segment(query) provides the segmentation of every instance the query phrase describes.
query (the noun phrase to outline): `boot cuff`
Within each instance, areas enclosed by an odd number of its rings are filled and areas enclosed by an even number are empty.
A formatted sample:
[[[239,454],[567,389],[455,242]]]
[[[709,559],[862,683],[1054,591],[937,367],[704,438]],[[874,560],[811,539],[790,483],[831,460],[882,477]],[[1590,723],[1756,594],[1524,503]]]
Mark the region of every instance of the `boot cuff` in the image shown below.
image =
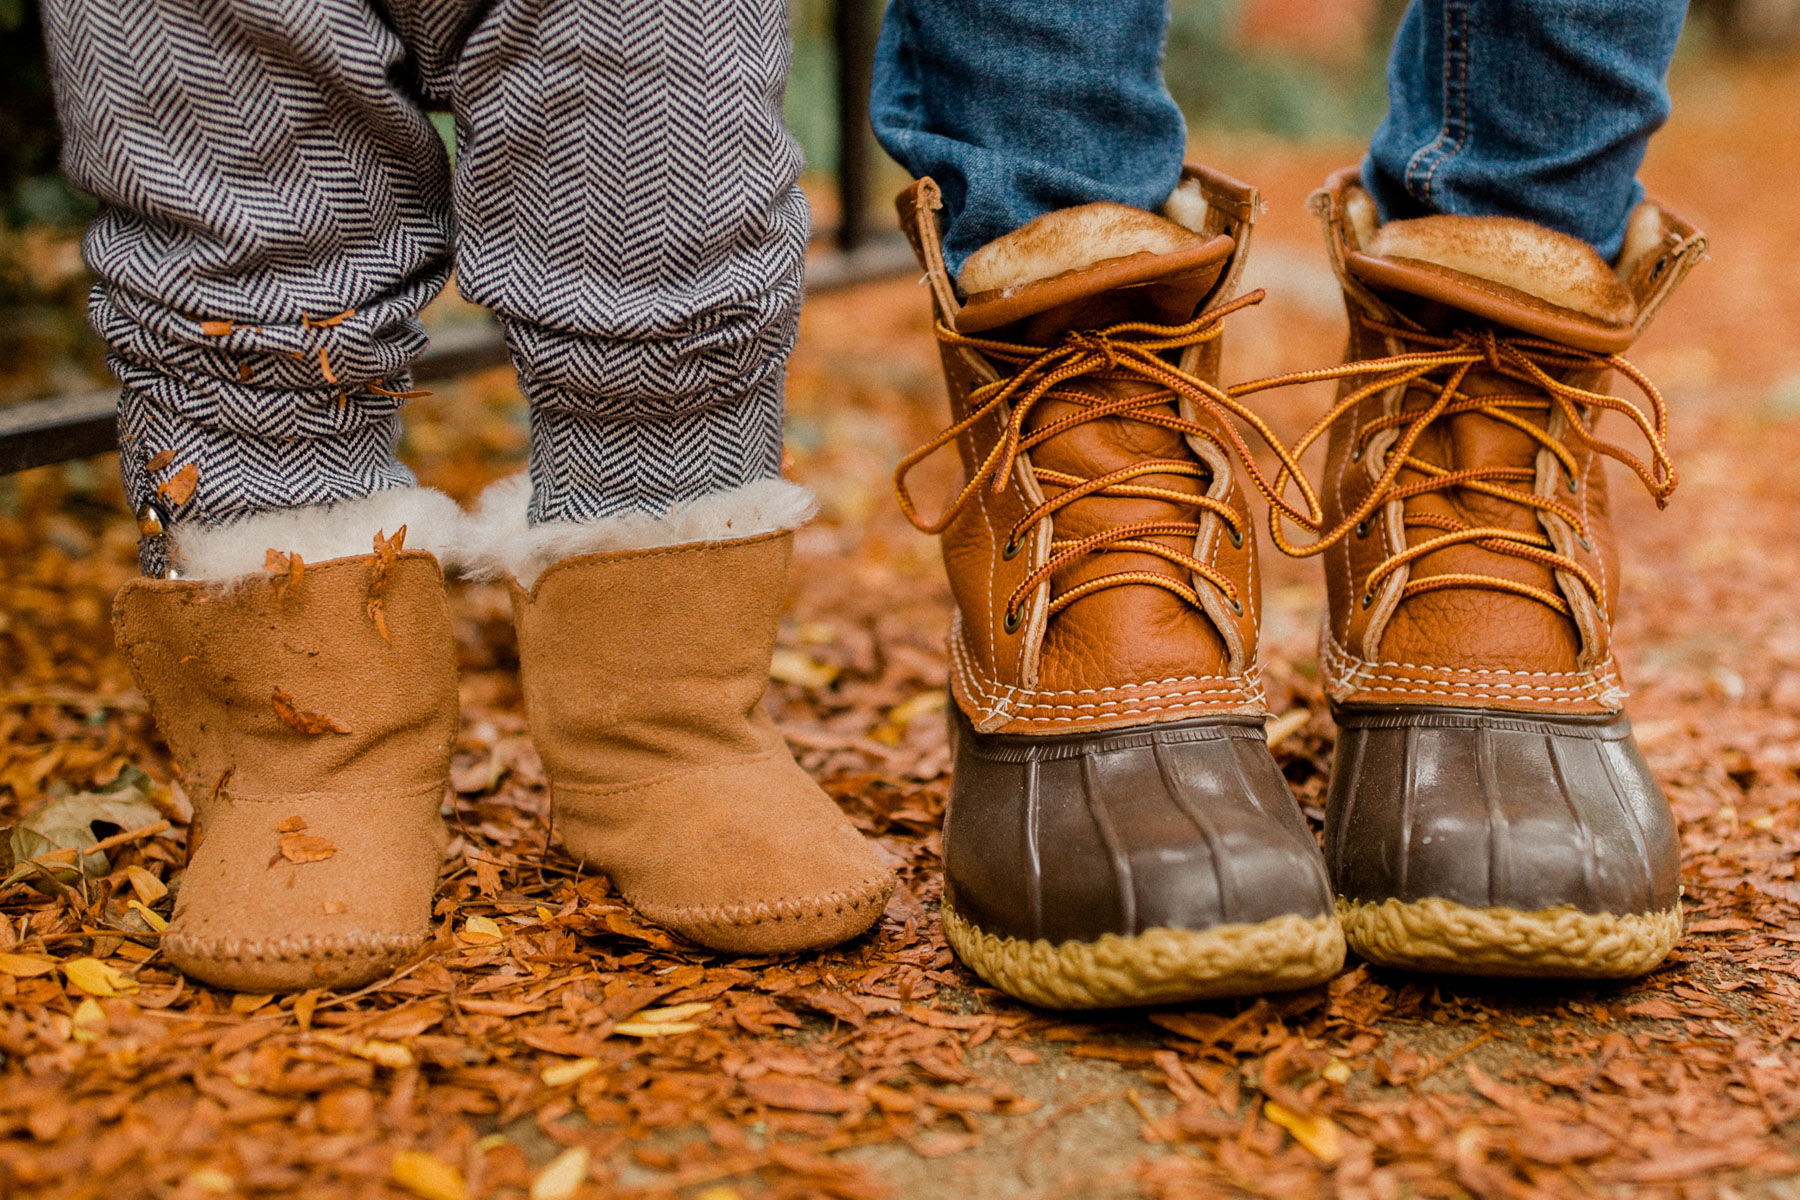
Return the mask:
[[[1628,324],[1637,310],[1631,294],[1614,270],[1586,242],[1528,221],[1513,218],[1439,215],[1390,222],[1380,227],[1368,245],[1368,253],[1380,258],[1415,260],[1514,289],[1529,296],[1612,325]]]
[[[261,512],[222,526],[178,525],[172,531],[174,564],[183,578],[222,582],[263,573],[268,550],[299,554],[306,563],[371,554],[377,533],[390,537],[403,526],[407,527],[406,549],[429,551],[443,561],[450,561],[464,516],[455,501],[441,492],[419,486],[386,489],[361,499]]]
[[[958,286],[968,295],[1008,290],[1107,261],[1143,253],[1163,255],[1202,246],[1210,239],[1202,232],[1208,204],[1196,181],[1187,180],[1170,196],[1162,215],[1111,202],[1092,203],[1044,213],[1013,232],[987,243],[969,257],[958,278]]]
[[[591,521],[530,523],[527,516],[532,492],[528,475],[522,472],[491,485],[481,496],[475,513],[466,523],[455,555],[469,577],[480,579],[513,578],[528,589],[543,571],[563,559],[580,555],[689,544],[731,541],[805,525],[817,512],[817,500],[808,489],[779,478],[759,480],[697,499],[664,514],[626,513]]]

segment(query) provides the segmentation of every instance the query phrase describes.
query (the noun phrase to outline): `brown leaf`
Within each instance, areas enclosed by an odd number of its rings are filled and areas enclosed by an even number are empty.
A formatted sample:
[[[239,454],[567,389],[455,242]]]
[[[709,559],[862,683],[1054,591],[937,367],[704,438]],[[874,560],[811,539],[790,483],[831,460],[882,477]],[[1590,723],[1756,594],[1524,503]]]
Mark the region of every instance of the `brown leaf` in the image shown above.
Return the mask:
[[[277,584],[277,599],[285,600],[290,593],[298,589],[303,577],[304,563],[302,556],[298,553],[284,553],[271,548],[266,551],[264,566],[265,572],[285,576]]]
[[[163,470],[173,463],[176,453],[172,450],[163,450],[150,458],[145,465],[145,469],[150,472],[155,472]]]
[[[156,490],[158,496],[167,500],[176,507],[184,506],[196,491],[199,480],[199,470],[197,464],[189,463],[184,466],[172,477],[158,485]]]
[[[350,727],[322,713],[306,711],[297,708],[291,695],[277,687],[273,690],[272,703],[276,714],[282,722],[300,733],[317,736],[327,733],[350,734]]]
[[[866,1106],[867,1101],[849,1090],[810,1080],[769,1075],[743,1082],[744,1090],[756,1101],[770,1107],[805,1112],[829,1114],[845,1113]]]
[[[298,832],[308,828],[308,823],[301,817],[296,815],[284,818],[279,821],[277,827],[279,833]]]
[[[403,549],[407,528],[403,524],[391,538],[384,537],[384,531],[378,531],[373,540],[373,552],[376,558],[368,591],[366,610],[384,641],[392,641],[385,617],[385,592],[391,572],[399,552]]]
[[[333,856],[337,850],[335,844],[324,838],[302,833],[292,832],[281,834],[279,856],[290,862],[300,864],[322,861]]]

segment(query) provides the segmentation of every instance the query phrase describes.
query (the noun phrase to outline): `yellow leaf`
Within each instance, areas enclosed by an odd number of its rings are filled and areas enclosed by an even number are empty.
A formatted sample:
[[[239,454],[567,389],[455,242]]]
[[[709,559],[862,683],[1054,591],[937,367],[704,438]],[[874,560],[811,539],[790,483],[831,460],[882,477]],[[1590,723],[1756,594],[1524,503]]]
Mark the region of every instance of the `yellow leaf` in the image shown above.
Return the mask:
[[[1326,1116],[1299,1114],[1272,1100],[1264,1103],[1264,1114],[1274,1123],[1288,1130],[1296,1142],[1325,1164],[1330,1165],[1339,1161],[1343,1153],[1338,1127]]]
[[[63,969],[70,983],[80,990],[94,996],[109,997],[135,993],[140,989],[138,983],[100,960],[88,957],[73,960],[63,965]]]
[[[95,999],[89,997],[83,999],[75,1010],[72,1021],[72,1037],[79,1042],[93,1042],[105,1030],[107,1023],[106,1015]]]
[[[475,1142],[474,1147],[477,1153],[484,1155],[504,1145],[508,1144],[509,1140],[505,1134],[496,1132],[485,1135]]]
[[[395,1153],[390,1166],[390,1175],[396,1183],[424,1200],[468,1200],[468,1191],[462,1175],[456,1168],[429,1154],[415,1151],[400,1151]]]
[[[200,1168],[187,1175],[187,1182],[196,1189],[207,1193],[223,1195],[233,1192],[236,1188],[236,1182],[230,1175],[213,1168]]]
[[[141,902],[146,905],[152,905],[165,897],[168,890],[165,884],[149,871],[140,866],[133,864],[126,868],[127,879],[133,891]]]
[[[1350,1066],[1341,1060],[1335,1059],[1320,1072],[1322,1076],[1333,1083],[1342,1084],[1348,1081],[1352,1073]]]
[[[602,1065],[599,1059],[587,1057],[545,1066],[541,1073],[542,1080],[547,1086],[558,1087],[572,1083],[592,1073]]]
[[[58,964],[56,960],[44,956],[8,953],[0,953],[0,973],[21,978],[40,976],[54,971]]]
[[[773,653],[769,673],[772,679],[808,689],[822,688],[830,685],[838,675],[837,668],[790,649],[778,648]]]
[[[942,709],[948,700],[947,693],[939,688],[919,693],[890,709],[885,720],[870,734],[873,739],[888,745],[899,745],[909,725],[919,717]]]
[[[311,989],[300,994],[295,1000],[292,1011],[301,1030],[310,1030],[315,1009],[322,994],[322,989]]]
[[[647,1022],[626,1022],[615,1026],[615,1032],[635,1037],[646,1038],[666,1037],[693,1032],[702,1027],[696,1024],[684,1022],[659,1023]]]
[[[230,1005],[232,1012],[240,1014],[250,1014],[267,1005],[273,998],[272,994],[261,994],[239,993],[233,996]]]
[[[477,945],[492,944],[504,940],[504,932],[494,919],[484,916],[471,916],[466,922],[463,930],[458,936],[461,941],[469,945]]]
[[[669,1007],[646,1009],[639,1012],[634,1018],[634,1022],[641,1022],[657,1024],[681,1022],[710,1009],[712,1005],[708,1002],[699,1002]]]
[[[371,1039],[351,1047],[351,1053],[382,1066],[397,1070],[403,1069],[413,1066],[415,1061],[408,1048],[398,1043],[375,1039]]]
[[[573,1147],[562,1152],[542,1169],[533,1180],[529,1190],[530,1200],[565,1200],[573,1195],[587,1177],[591,1158],[589,1150],[584,1147]]]
[[[1306,726],[1312,715],[1308,709],[1296,708],[1270,720],[1265,729],[1266,744],[1272,749]]]
[[[742,1193],[727,1185],[717,1185],[705,1189],[696,1195],[695,1200],[743,1200]]]
[[[150,908],[144,902],[134,899],[127,902],[127,909],[135,912],[155,931],[160,932],[166,929],[168,922]]]

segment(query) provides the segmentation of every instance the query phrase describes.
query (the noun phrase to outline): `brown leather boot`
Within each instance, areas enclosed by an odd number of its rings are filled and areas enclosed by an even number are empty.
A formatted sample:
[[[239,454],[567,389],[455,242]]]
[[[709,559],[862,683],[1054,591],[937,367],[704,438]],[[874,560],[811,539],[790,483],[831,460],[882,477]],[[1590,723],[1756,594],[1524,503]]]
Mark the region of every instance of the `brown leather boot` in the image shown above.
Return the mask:
[[[1324,536],[1294,551],[1324,554],[1330,599],[1320,664],[1341,732],[1330,788],[1326,849],[1350,946],[1374,963],[1467,974],[1626,977],[1652,970],[1679,937],[1678,843],[1669,807],[1633,741],[1609,631],[1620,579],[1608,511],[1602,457],[1624,462],[1661,502],[1674,489],[1661,396],[1619,357],[1705,248],[1701,235],[1665,209],[1643,205],[1616,269],[1579,241],[1518,220],[1438,216],[1378,226],[1354,170],[1338,173],[1315,198],[1351,319],[1351,364],[1309,377],[1342,376],[1341,400],[1295,451],[1329,430]],[[1631,420],[1651,447],[1647,462],[1595,437],[1594,421],[1605,408]],[[1607,394],[1615,373],[1644,393],[1645,410]]]
[[[255,992],[354,987],[373,980],[421,952],[431,941],[430,910],[447,840],[440,814],[459,719],[454,644],[441,569],[430,552],[406,551],[306,563],[298,573],[205,580],[132,580],[114,605],[117,637],[171,752],[195,811],[174,916],[160,943],[169,959],[191,977],[216,986]],[[268,521],[224,530],[191,559],[241,569],[249,546],[267,547]],[[349,537],[353,504],[333,514]]]
[[[556,834],[577,858],[605,873],[645,917],[700,944],[733,953],[770,954],[823,948],[863,933],[881,916],[895,883],[874,848],[796,762],[763,706],[796,525],[811,515],[811,495],[791,484],[768,479],[707,498],[667,518],[630,517],[526,528],[523,485],[500,486],[484,503],[480,524],[516,516],[518,531],[487,559],[510,574],[523,686],[533,737],[550,777]],[[579,546],[604,551],[559,556]]]
[[[1256,193],[1213,172],[1190,167],[1165,216],[1103,203],[1051,213],[976,252],[953,287],[941,256],[937,186],[923,179],[899,196],[899,213],[932,287],[954,424],[901,465],[901,504],[923,530],[939,533],[958,612],[951,636],[955,770],[944,838],[944,932],[958,956],[988,982],[1033,1004],[1070,1008],[1143,1004],[1301,987],[1327,978],[1341,966],[1343,947],[1319,850],[1265,744],[1257,658],[1259,590],[1239,464],[1268,491],[1231,419],[1268,432],[1216,387],[1219,332],[1243,259]],[[939,521],[920,521],[904,486],[911,466],[954,441],[969,482]]]

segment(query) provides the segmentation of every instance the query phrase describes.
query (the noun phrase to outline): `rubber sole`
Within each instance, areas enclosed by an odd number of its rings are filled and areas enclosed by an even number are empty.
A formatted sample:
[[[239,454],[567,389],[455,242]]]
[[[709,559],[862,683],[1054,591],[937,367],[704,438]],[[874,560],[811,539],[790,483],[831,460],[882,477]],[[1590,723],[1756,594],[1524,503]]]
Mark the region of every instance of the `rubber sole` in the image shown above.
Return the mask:
[[[1095,941],[1054,942],[997,936],[966,922],[946,903],[941,913],[946,939],[959,959],[987,983],[1035,1006],[1056,1009],[1096,1009],[1161,1004],[1298,989],[1327,981],[1342,968],[1346,944],[1336,918],[1329,915],[1313,918],[1286,916],[1259,923],[1221,926],[1202,931],[1156,928],[1130,937],[1108,934]]]
[[[1474,908],[1435,898],[1416,901],[1354,902],[1340,897],[1337,910],[1349,947],[1366,960],[1384,966],[1447,974],[1506,977],[1621,979],[1644,975],[1661,963],[1682,935],[1680,903],[1665,911],[1645,914],[1590,914],[1567,905],[1533,912],[1504,907]]]

